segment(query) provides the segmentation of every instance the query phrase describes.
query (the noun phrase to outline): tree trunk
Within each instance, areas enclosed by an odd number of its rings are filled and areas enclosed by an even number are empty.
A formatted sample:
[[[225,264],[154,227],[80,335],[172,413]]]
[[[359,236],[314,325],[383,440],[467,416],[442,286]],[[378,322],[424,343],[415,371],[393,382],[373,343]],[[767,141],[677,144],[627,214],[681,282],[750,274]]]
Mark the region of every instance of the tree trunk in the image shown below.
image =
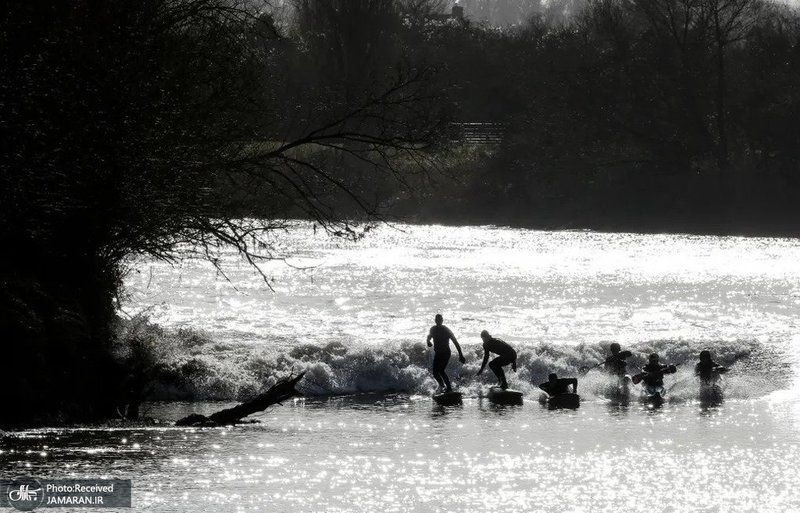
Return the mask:
[[[247,416],[264,410],[272,405],[293,397],[302,395],[295,387],[304,375],[304,371],[295,377],[279,381],[268,390],[254,399],[238,405],[232,408],[221,410],[207,417],[199,414],[192,414],[177,421],[175,426],[210,426],[229,425],[237,423]]]
[[[728,162],[728,145],[726,111],[726,80],[725,57],[724,53],[726,44],[725,35],[722,31],[721,21],[716,7],[714,11],[714,16],[716,47],[716,57],[717,79],[715,99],[717,132],[718,139],[717,150],[717,162],[719,171],[723,176],[723,180],[727,180]]]

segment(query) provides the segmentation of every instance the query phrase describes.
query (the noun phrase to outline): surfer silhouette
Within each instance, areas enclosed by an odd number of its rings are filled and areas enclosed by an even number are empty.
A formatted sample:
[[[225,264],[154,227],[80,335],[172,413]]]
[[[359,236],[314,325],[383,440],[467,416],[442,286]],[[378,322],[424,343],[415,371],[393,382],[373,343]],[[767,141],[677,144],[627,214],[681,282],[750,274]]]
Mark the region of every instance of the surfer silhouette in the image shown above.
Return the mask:
[[[630,351],[620,351],[621,348],[619,343],[612,343],[609,348],[611,353],[605,360],[603,363],[604,370],[610,375],[620,378],[624,378],[626,373],[627,367],[626,359],[631,355]]]
[[[483,341],[484,356],[482,364],[477,374],[480,375],[483,371],[489,359],[491,352],[499,355],[489,363],[489,367],[497,377],[501,388],[505,390],[508,386],[503,367],[509,364],[512,364],[512,370],[516,373],[516,364],[517,356],[516,352],[509,344],[502,340],[491,336],[486,330],[483,330],[480,335]]]
[[[643,372],[641,375],[641,379],[648,388],[654,389],[663,387],[663,378],[665,374],[675,373],[677,369],[674,365],[664,365],[659,363],[659,356],[655,352],[649,355],[648,364],[643,367]]]
[[[727,372],[729,369],[713,361],[710,351],[706,350],[702,350],[699,355],[700,361],[695,367],[695,374],[700,380],[701,385],[708,386],[714,385],[719,380],[720,374]]]
[[[575,378],[559,378],[555,372],[548,375],[548,381],[539,385],[539,388],[545,392],[550,396],[553,396],[570,392],[569,387],[572,384],[572,393],[577,393],[578,380]]]
[[[440,313],[435,315],[435,325],[431,327],[427,339],[427,347],[434,347],[434,356],[432,370],[434,378],[438,383],[440,388],[445,388],[448,393],[452,391],[451,383],[445,371],[451,355],[450,345],[449,343],[451,339],[459,354],[459,360],[462,364],[467,361],[463,355],[462,350],[455,336],[450,329],[443,324],[443,317]]]

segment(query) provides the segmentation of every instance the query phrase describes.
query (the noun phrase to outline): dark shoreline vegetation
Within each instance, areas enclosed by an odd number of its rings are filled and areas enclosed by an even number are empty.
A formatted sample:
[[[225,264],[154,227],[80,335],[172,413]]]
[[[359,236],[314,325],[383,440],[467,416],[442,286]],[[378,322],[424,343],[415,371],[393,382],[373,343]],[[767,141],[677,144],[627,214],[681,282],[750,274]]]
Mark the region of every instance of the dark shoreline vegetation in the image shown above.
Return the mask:
[[[294,0],[282,11],[265,2],[229,0],[116,1],[10,5],[0,20],[0,241],[0,341],[0,403],[0,424],[77,422],[136,415],[137,406],[153,387],[140,363],[115,352],[122,278],[137,258],[179,261],[189,248],[216,263],[216,249],[234,246],[250,263],[272,258],[286,219],[307,218],[334,236],[357,240],[370,223],[399,218],[413,221],[654,232],[795,235],[800,204],[800,131],[800,14],[789,6],[758,0],[556,0],[546,4],[518,0],[519,13],[513,26],[494,26],[476,20],[485,3],[473,0],[463,2],[465,18],[447,15],[451,5],[435,0]],[[493,128],[487,144],[472,144],[463,134],[464,123],[482,123]]]

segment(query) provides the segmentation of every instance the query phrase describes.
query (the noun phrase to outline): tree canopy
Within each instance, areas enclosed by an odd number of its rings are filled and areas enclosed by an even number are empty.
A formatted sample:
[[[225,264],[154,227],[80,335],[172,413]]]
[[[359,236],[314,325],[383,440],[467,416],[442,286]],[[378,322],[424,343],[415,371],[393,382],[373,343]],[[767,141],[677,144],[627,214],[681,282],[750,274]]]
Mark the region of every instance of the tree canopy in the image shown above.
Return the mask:
[[[10,4],[0,18],[0,260],[0,333],[5,357],[0,362],[0,400],[15,402],[21,389],[30,397],[15,414],[21,419],[58,414],[70,419],[108,416],[142,389],[142,370],[111,355],[118,293],[129,263],[140,257],[173,261],[193,251],[216,262],[215,250],[231,246],[252,263],[275,257],[274,246],[289,219],[308,219],[337,236],[357,239],[370,222],[400,216],[410,220],[632,230],[731,233],[797,233],[800,101],[800,18],[794,9],[762,0],[653,0],[463,1],[464,17],[449,15],[452,4],[439,0],[295,0],[274,5],[258,0],[79,1]],[[489,136],[469,142],[464,126],[488,127]]]
[[[137,256],[173,260],[190,250],[210,256],[220,246],[234,246],[249,262],[272,258],[273,235],[290,218],[308,217],[336,236],[358,238],[358,222],[380,219],[382,204],[370,184],[401,177],[400,166],[408,161],[425,168],[434,161],[429,149],[441,123],[430,65],[403,61],[377,31],[361,34],[355,44],[376,46],[373,56],[361,62],[341,61],[336,69],[323,69],[315,39],[323,29],[329,37],[342,32],[299,25],[302,38],[290,39],[278,29],[268,4],[231,0],[148,0],[14,5],[3,16],[0,100],[0,135],[4,148],[0,160],[0,235],[3,239],[2,324],[4,351],[0,394],[14,394],[23,382],[38,409],[90,415],[111,412],[115,395],[128,385],[117,380],[108,353],[115,298],[128,263]],[[351,7],[347,17],[358,11],[365,28],[387,17],[367,2]],[[25,378],[23,361],[39,362],[37,372]],[[361,182],[351,169],[362,168],[373,177]],[[89,400],[91,389],[107,391],[97,401]],[[308,14],[306,22],[325,16]]]

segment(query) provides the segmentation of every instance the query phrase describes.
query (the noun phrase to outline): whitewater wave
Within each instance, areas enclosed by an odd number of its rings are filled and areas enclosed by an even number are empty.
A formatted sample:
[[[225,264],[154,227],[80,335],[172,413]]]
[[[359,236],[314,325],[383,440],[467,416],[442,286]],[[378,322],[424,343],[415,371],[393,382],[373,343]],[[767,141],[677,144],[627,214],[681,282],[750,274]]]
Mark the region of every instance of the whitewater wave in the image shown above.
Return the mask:
[[[268,388],[277,380],[304,371],[306,375],[299,388],[307,396],[370,393],[430,394],[437,388],[431,374],[432,351],[423,343],[402,343],[392,347],[377,347],[337,342],[321,345],[303,344],[282,352],[276,352],[257,343],[245,344],[220,343],[201,333],[183,330],[169,332],[146,322],[128,324],[124,339],[129,345],[120,349],[121,357],[144,359],[154,388],[151,400],[245,400]],[[723,383],[726,398],[760,397],[789,386],[794,377],[789,358],[770,346],[754,341],[697,342],[681,340],[659,340],[636,343],[623,348],[632,351],[628,368],[633,375],[646,363],[648,353],[657,352],[664,363],[677,364],[679,372],[664,379],[672,400],[697,398],[698,387],[692,373],[700,351],[709,348],[717,362],[733,367]],[[563,377],[579,377],[579,391],[584,397],[601,396],[608,384],[608,378],[599,369],[586,371],[601,362],[608,353],[608,343],[566,346],[544,343],[522,348],[518,352],[517,373],[507,370],[510,386],[532,394],[552,371]],[[488,367],[481,376],[476,376],[483,354],[480,346],[464,346],[466,364],[460,364],[454,353],[447,370],[455,386],[472,393],[495,383],[495,378]]]

